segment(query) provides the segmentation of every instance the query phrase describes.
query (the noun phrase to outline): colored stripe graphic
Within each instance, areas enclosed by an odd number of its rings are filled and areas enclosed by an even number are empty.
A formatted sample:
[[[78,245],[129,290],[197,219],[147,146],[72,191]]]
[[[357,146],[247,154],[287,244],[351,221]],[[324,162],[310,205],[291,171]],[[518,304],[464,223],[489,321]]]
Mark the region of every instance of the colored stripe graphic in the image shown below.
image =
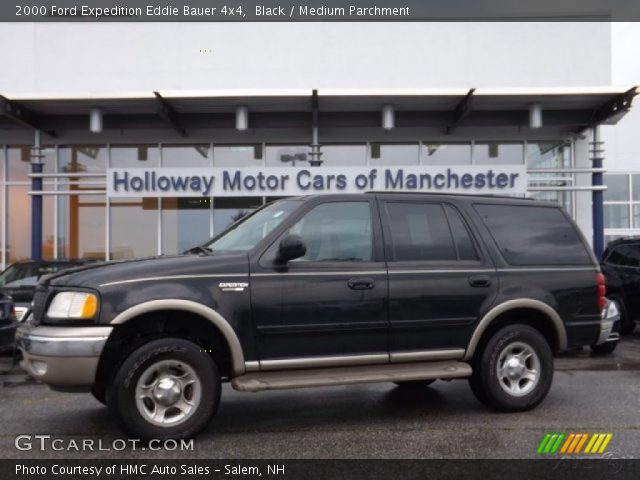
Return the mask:
[[[575,433],[571,433],[567,438],[560,452],[562,454],[566,453],[569,447],[573,441],[575,437]]]
[[[608,433],[605,438],[602,444],[598,453],[604,453],[606,448],[611,440],[613,436],[613,434],[612,433]]]
[[[537,453],[540,454],[542,454],[543,453],[547,443],[550,440],[551,434],[547,433],[543,438],[539,445],[537,449]]]
[[[576,447],[575,452],[573,452],[577,454],[580,453],[583,447],[583,446],[587,439],[589,435],[588,433],[583,433],[581,439]]]
[[[593,434],[590,439],[585,450],[585,453],[591,453],[592,448],[596,441],[598,437],[598,434]]]
[[[606,448],[613,437],[613,433],[568,433],[570,434],[552,432],[545,434],[537,448],[537,454],[578,454],[582,453],[587,454],[600,454],[605,452]]]

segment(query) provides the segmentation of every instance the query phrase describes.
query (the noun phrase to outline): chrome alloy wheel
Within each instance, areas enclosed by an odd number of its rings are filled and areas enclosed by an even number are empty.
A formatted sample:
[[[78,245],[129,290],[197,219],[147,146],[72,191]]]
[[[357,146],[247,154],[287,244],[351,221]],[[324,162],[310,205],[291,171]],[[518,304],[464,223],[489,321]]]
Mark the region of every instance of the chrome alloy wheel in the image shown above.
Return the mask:
[[[540,373],[541,363],[539,357],[533,348],[524,342],[515,342],[507,345],[500,353],[496,367],[497,371],[497,375],[500,385],[505,392],[512,396],[519,397],[529,394],[537,385],[540,379],[541,371]]]
[[[136,398],[136,405],[143,418],[152,424],[163,427],[169,427],[181,424],[189,418],[197,409],[201,401],[202,393],[202,385],[200,379],[192,368],[184,362],[176,360],[163,360],[153,364],[146,369],[140,377],[137,383],[135,392]]]

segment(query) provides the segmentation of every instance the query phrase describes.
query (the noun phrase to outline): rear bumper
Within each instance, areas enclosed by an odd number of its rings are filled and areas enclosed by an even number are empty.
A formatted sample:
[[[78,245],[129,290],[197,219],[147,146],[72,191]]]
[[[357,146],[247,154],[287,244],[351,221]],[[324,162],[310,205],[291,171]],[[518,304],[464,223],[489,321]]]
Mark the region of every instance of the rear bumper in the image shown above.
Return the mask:
[[[23,324],[18,329],[15,336],[16,347],[22,355],[21,366],[34,378],[52,386],[66,389],[87,388],[93,385],[100,355],[113,327],[59,327],[41,326],[35,327],[28,324]]]

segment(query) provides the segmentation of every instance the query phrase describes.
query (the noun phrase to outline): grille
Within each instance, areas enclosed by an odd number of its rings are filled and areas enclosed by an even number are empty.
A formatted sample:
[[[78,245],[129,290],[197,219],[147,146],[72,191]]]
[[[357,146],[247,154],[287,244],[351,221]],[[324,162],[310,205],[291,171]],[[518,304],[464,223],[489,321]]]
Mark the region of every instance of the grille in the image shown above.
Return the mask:
[[[40,324],[43,318],[45,311],[47,300],[49,293],[47,290],[43,289],[42,290],[38,289],[35,293],[33,299],[33,306],[32,308],[34,319],[33,318],[35,324]]]

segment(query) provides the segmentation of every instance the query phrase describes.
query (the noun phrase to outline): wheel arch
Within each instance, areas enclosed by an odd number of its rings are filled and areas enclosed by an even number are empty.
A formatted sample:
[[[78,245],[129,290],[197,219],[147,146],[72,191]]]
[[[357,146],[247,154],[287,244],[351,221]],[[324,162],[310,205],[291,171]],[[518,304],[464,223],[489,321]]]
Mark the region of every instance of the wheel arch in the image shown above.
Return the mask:
[[[532,311],[544,317],[554,334],[555,345],[557,350],[560,351],[567,349],[567,339],[566,330],[563,322],[557,311],[547,304],[539,300],[533,299],[513,299],[501,303],[494,307],[485,314],[477,325],[467,346],[463,359],[468,362],[473,356],[484,335],[492,325],[495,325],[495,321],[509,313],[524,310]]]
[[[117,315],[110,323],[112,325],[121,325],[131,320],[150,313],[166,311],[185,311],[202,317],[211,323],[220,333],[224,339],[227,345],[231,359],[231,368],[234,375],[238,376],[245,373],[245,367],[244,354],[239,340],[235,332],[227,320],[215,310],[207,306],[197,302],[181,299],[161,299],[148,301],[131,307]]]

